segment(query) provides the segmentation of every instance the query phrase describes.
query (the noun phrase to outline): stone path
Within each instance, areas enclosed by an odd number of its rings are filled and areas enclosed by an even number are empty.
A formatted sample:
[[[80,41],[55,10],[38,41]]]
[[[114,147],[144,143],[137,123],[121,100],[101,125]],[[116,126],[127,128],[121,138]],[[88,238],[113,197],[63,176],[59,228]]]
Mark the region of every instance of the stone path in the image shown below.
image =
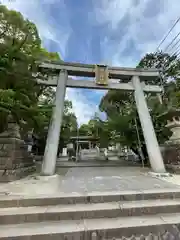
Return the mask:
[[[139,191],[155,189],[169,189],[180,188],[180,185],[176,185],[172,183],[180,184],[180,176],[176,176],[159,179],[147,175],[148,169],[144,169],[137,167],[118,167],[90,167],[70,168],[69,170],[64,168],[59,169],[58,174],[50,177],[34,176],[30,176],[26,178],[16,181],[8,183],[0,183],[0,196],[5,195],[16,195],[27,196],[50,195],[48,196],[56,195],[60,195],[64,193],[78,193],[83,194],[95,192],[115,192],[128,191],[139,190]]]
[[[76,192],[84,193],[91,192],[101,192],[135,190],[142,190],[170,188],[180,188],[180,186],[162,180],[157,178],[153,177],[147,175],[148,170],[142,170],[142,168],[136,167],[102,167],[104,168],[89,167],[85,168],[81,167],[82,168],[73,168],[69,170],[63,179],[61,184],[60,191],[65,193]]]

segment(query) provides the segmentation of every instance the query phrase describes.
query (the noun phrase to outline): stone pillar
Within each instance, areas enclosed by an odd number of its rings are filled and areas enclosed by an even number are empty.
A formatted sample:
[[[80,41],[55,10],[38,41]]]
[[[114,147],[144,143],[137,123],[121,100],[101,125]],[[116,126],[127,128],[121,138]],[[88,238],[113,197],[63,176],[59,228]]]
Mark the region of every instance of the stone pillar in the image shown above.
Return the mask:
[[[52,116],[49,128],[48,133],[45,150],[42,167],[42,175],[46,175],[49,176],[54,174],[55,172],[57,156],[57,155],[60,133],[62,123],[64,106],[64,101],[66,88],[66,84],[68,76],[67,71],[63,70],[61,70],[58,80],[57,85],[55,100]]]
[[[158,142],[156,136],[151,118],[146,101],[144,94],[139,77],[137,76],[133,76],[132,78],[132,82],[135,90],[134,92],[135,100],[141,124],[146,145],[149,158],[152,169],[155,173],[165,173],[166,171],[164,165]]]

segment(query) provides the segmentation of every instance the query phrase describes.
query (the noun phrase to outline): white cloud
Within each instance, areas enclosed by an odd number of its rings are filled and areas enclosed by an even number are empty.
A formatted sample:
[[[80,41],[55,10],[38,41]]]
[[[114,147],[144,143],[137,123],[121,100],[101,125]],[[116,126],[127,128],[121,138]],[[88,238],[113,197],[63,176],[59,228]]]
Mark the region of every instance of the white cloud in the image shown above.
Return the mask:
[[[49,39],[55,42],[59,45],[60,53],[61,57],[64,57],[66,53],[66,45],[69,37],[71,33],[71,29],[68,23],[69,22],[65,4],[63,0],[32,0],[28,1],[22,0],[10,1],[6,0],[2,0],[2,3],[6,5],[8,8],[13,9],[22,13],[25,17],[29,19],[35,23],[38,29],[42,41],[46,43],[46,48],[48,48]],[[82,93],[82,92],[75,89],[67,89],[66,98],[72,101],[73,105],[73,109],[78,119],[78,123],[80,124],[88,122],[98,108],[94,103],[89,101]],[[61,14],[64,14],[66,21],[66,25],[63,25],[57,21],[55,26],[52,25],[52,18],[49,13],[44,11],[43,6],[45,4],[54,4],[55,2],[60,10]],[[58,36],[57,34],[58,31]]]
[[[164,34],[168,31],[175,21],[179,15],[180,9],[179,0],[174,0],[172,5],[172,0],[159,0],[155,1],[151,0],[110,0],[101,0],[97,1],[93,1],[95,8],[96,24],[100,25],[105,24],[109,31],[108,35],[103,38],[101,43],[102,49],[106,49],[103,56],[105,60],[110,59],[110,63],[115,63],[122,66],[135,66],[136,64],[145,53],[155,51],[158,44],[163,37]],[[127,43],[130,41],[133,43],[137,52],[133,51],[128,56],[124,57],[124,51],[127,47]],[[175,28],[171,35],[164,45],[167,45],[175,34],[179,31],[179,27]],[[112,36],[116,33],[119,38],[117,37],[116,41],[112,40]],[[125,34],[123,31],[124,26],[121,24],[127,24]],[[151,8],[149,7],[151,3]]]
[[[84,123],[87,123],[94,115],[94,114],[98,109],[98,105],[96,105],[88,100],[85,95],[82,94],[81,91],[82,90],[69,88],[66,91],[66,97],[67,99],[72,101],[73,105],[73,109],[76,115],[78,120],[78,124],[80,125]]]
[[[57,50],[62,58],[65,56],[66,49],[66,45],[71,32],[71,30],[68,19],[68,15],[65,13],[67,12],[66,7],[64,3],[64,0],[32,0],[28,1],[22,0],[1,0],[2,4],[5,4],[9,9],[13,9],[22,13],[25,18],[27,18],[36,24],[37,27],[41,38],[43,43],[45,42],[46,44],[45,48],[49,48],[48,43],[49,39],[50,40],[58,44],[59,48]],[[62,26],[61,24],[57,23],[57,25],[54,23],[53,18],[47,9],[50,7],[49,4],[57,4],[61,12],[61,15],[63,12],[64,21],[67,24]]]
[[[115,0],[110,0],[112,1],[106,0],[102,0],[98,1],[94,0],[93,2],[95,6],[95,10],[96,20],[97,21],[101,24],[107,23],[105,24],[110,24],[109,26],[113,29],[117,29],[117,26],[124,16],[131,11],[132,11],[132,0],[121,0],[123,1]]]

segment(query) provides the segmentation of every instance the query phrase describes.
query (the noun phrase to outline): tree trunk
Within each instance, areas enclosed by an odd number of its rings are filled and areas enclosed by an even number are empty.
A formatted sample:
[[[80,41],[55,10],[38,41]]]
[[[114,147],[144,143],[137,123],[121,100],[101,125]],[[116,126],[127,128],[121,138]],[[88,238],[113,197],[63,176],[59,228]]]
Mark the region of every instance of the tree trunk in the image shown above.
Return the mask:
[[[144,164],[148,164],[149,160],[147,150],[145,143],[143,143],[141,148],[142,150],[142,152],[144,156]]]

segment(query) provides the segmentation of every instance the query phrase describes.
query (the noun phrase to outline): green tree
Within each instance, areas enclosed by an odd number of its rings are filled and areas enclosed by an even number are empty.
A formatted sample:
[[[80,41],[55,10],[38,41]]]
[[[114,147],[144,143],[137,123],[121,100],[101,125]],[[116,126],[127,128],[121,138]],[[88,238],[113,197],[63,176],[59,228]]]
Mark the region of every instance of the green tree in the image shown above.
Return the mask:
[[[100,110],[106,112],[107,118],[107,128],[111,134],[111,137],[112,143],[119,143],[123,146],[127,146],[131,148],[134,152],[138,154],[138,138],[137,133],[142,139],[142,132],[140,128],[139,127],[139,123],[137,120],[137,114],[132,93],[126,92],[119,92],[121,91],[112,90],[107,93],[102,99],[100,105]]]
[[[43,146],[44,148],[48,127],[52,113],[53,104],[55,95],[55,89],[51,87],[36,84],[36,77],[42,78],[44,73],[38,72],[38,62],[56,60],[60,60],[58,53],[49,52],[45,49],[41,47],[41,41],[36,26],[31,22],[23,17],[20,12],[9,10],[1,4],[0,9],[0,80],[0,133],[6,129],[7,117],[10,114],[21,127],[22,131],[22,135],[32,128],[41,140]],[[65,142],[77,127],[77,122],[76,117],[72,112],[72,103],[68,101],[65,101],[63,125],[62,127],[61,142]]]
[[[78,125],[77,123],[77,119],[75,115],[72,111],[72,102],[67,100],[65,102],[64,113],[63,122],[61,130],[60,145],[60,149],[62,149],[62,147],[66,146],[69,141],[70,137],[78,135],[77,134]]]
[[[96,113],[95,115],[92,119],[91,118],[87,124],[85,124],[81,125],[79,129],[79,135],[82,136],[90,136],[96,139],[98,139],[98,141],[100,145],[100,147],[107,147],[110,141],[111,137],[111,135],[109,131],[109,128],[107,128],[107,124],[106,122],[101,120],[100,118],[96,116]]]
[[[163,103],[164,104],[160,104],[158,97],[152,94],[147,94],[146,98],[155,129],[159,142],[162,143],[169,137],[170,133],[165,127],[166,121],[165,119],[159,119],[159,115],[165,111],[173,106],[175,107],[179,106],[179,98],[180,94],[179,81],[179,70],[180,68],[179,61],[176,56],[169,56],[168,54],[160,52],[156,52],[158,53],[146,54],[145,56],[140,62],[137,67],[148,68],[156,68],[160,69],[160,73],[162,78],[161,81],[158,78],[151,81],[151,84],[156,84],[164,86]],[[113,133],[112,137],[115,142],[117,141],[126,146],[130,147],[135,153],[139,154],[138,150],[140,145],[145,156],[147,159],[147,153],[139,119],[134,101],[134,98],[132,93],[110,90],[102,99],[99,108],[106,113],[109,127],[109,132]]]
[[[59,151],[62,151],[62,148],[65,147],[69,140],[71,136],[76,136],[77,132],[77,127],[78,129],[77,123],[77,119],[75,115],[72,111],[72,102],[67,100],[65,100],[64,107],[64,111],[63,120],[61,128],[61,132],[59,142]],[[38,122],[38,127],[36,128],[34,128],[34,133],[38,136],[40,148],[40,152],[43,153],[44,151],[49,126],[52,114],[53,103],[52,105],[46,105],[46,102],[43,106],[41,113],[41,115],[39,114],[38,116],[39,118],[37,122]],[[45,101],[51,102],[49,99],[45,99]]]
[[[25,123],[31,126],[38,124],[38,120],[42,117],[43,107],[42,105],[39,109],[39,99],[41,95],[46,96],[53,89],[37,85],[35,76],[41,77],[37,70],[38,70],[36,60],[51,59],[59,59],[58,53],[49,53],[41,47],[41,43],[36,26],[28,20],[24,19],[22,15],[18,12],[7,9],[5,6],[1,5],[0,8],[0,77],[0,132],[5,130],[7,122],[7,115],[11,114],[18,124]]]
[[[79,129],[79,136],[91,136],[92,134],[91,130],[89,129],[89,125],[87,124],[82,124]]]

